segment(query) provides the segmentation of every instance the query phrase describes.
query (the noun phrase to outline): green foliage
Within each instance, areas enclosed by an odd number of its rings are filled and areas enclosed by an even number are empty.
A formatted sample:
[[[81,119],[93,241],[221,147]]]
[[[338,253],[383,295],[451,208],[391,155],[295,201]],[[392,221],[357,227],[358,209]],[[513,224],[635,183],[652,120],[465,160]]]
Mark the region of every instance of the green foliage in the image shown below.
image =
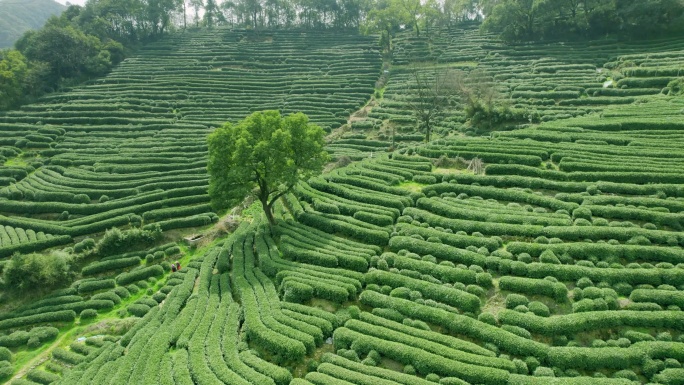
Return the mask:
[[[81,272],[84,276],[93,275],[101,273],[139,265],[141,261],[141,258],[137,256],[132,257],[111,259],[92,263],[84,267]]]
[[[153,265],[151,266],[143,267],[133,270],[129,272],[118,275],[116,279],[116,283],[121,286],[138,281],[152,277],[160,276],[164,274],[164,269],[159,265]]]
[[[100,290],[113,288],[116,286],[116,282],[112,279],[102,279],[98,280],[93,280],[81,282],[78,286],[78,290],[79,294],[89,293]]]
[[[72,270],[74,261],[72,256],[68,253],[55,251],[50,254],[14,254],[8,264],[6,264],[3,270],[3,278],[6,289],[12,290],[16,290],[24,292],[29,291],[51,289],[69,284],[74,275]]]
[[[7,361],[11,362],[12,360],[12,354],[10,350],[8,348],[4,347],[0,347],[0,361]]]
[[[86,238],[79,242],[74,245],[74,252],[78,253],[92,249],[96,246],[96,245],[95,241],[91,238]]]
[[[555,283],[545,279],[534,279],[521,277],[505,276],[499,280],[499,285],[500,289],[530,295],[545,295],[559,302],[564,302],[567,298],[567,287],[562,283],[555,282]],[[515,301],[516,304],[526,304],[526,302]]]
[[[328,159],[327,153],[323,150],[323,129],[309,122],[307,116],[301,113],[293,114],[283,118],[278,111],[265,111],[254,113],[235,125],[228,123],[215,131],[208,137],[209,155],[208,170],[211,176],[209,191],[216,208],[230,207],[232,203],[241,200],[254,189],[258,188],[257,196],[270,222],[273,222],[272,207],[276,200],[291,190],[299,180],[306,179],[320,172],[323,165]]]
[[[32,71],[36,69],[29,69],[28,60],[19,51],[13,50],[7,51],[0,51],[0,95],[4,96],[0,100],[0,110],[8,109],[17,105],[25,100],[24,92],[30,92],[26,88],[30,86],[31,77],[35,75]]]
[[[27,316],[11,318],[0,321],[0,330],[3,330],[18,327],[50,322],[70,322],[74,320],[77,314],[72,310],[59,310],[61,311],[48,312]]]
[[[150,229],[143,229],[135,228],[123,231],[118,228],[113,228],[106,231],[104,235],[96,244],[94,249],[92,249],[92,253],[100,256],[104,256],[113,254],[143,246],[149,246],[161,238],[162,232],[159,227],[152,226]]]
[[[630,2],[599,2],[592,4],[585,2],[570,2],[554,0],[544,1],[520,0],[508,0],[500,2],[492,2],[495,6],[488,10],[483,28],[488,31],[499,33],[502,38],[509,41],[517,41],[560,38],[575,35],[599,36],[612,33],[629,36],[650,36],[677,31],[681,26],[679,21],[684,9],[681,4],[675,1],[652,0],[634,3]],[[561,20],[557,19],[563,15]]]
[[[14,368],[10,362],[6,361],[0,361],[0,380],[5,380],[12,376],[14,372]]]
[[[670,91],[670,95],[681,95],[684,91],[684,78],[678,78],[668,83],[667,87],[668,87]]]

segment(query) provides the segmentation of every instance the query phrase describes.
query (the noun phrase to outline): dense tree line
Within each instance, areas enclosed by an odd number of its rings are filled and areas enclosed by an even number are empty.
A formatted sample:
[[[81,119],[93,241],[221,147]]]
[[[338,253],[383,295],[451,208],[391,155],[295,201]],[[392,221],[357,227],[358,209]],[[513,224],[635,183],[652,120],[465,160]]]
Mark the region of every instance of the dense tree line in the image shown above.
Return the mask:
[[[227,23],[255,28],[286,28],[293,27],[316,28],[360,28],[364,31],[381,33],[383,44],[387,49],[392,35],[400,30],[412,30],[418,35],[429,34],[431,29],[448,28],[465,21],[484,21],[483,30],[498,33],[507,41],[519,41],[543,39],[593,38],[611,35],[622,37],[644,37],[679,31],[684,27],[684,1],[680,0],[443,0],[253,0],[226,0],[219,4],[214,0],[189,0],[197,12],[203,6],[206,10],[203,24]],[[196,16],[197,26],[202,21]]]
[[[485,19],[483,26],[485,30],[498,33],[505,39],[511,41],[521,41],[543,39],[566,39],[576,37],[595,38],[610,35],[627,38],[634,37],[647,37],[682,31],[684,27],[684,1],[680,0],[482,0],[481,9]]]
[[[27,31],[15,44],[15,49],[0,51],[0,109],[9,109],[29,101],[46,92],[50,92],[65,86],[69,86],[90,78],[104,75],[115,65],[122,61],[139,43],[159,37],[172,27],[174,18],[181,8],[182,0],[89,0],[84,7],[72,5],[59,16],[52,16],[42,29]]]

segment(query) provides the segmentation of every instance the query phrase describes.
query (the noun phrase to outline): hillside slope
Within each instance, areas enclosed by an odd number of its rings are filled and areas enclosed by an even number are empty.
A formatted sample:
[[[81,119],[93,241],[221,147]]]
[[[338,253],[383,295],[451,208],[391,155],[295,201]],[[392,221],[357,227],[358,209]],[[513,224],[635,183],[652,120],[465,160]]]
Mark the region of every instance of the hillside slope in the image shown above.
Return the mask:
[[[53,15],[59,15],[66,7],[52,0],[0,0],[0,49],[12,47],[16,40],[26,31],[32,29],[37,29],[43,26],[48,18]]]
[[[231,235],[196,249],[168,244],[143,251],[107,256],[82,268],[83,279],[45,299],[0,316],[0,353],[0,377],[39,353],[46,363],[17,373],[33,383],[79,384],[458,385],[589,385],[680,384],[684,376],[684,141],[683,100],[667,87],[684,65],[681,39],[593,45],[533,44],[513,47],[457,30],[438,51],[410,38],[398,43],[397,52],[422,51],[423,57],[457,68],[480,66],[493,73],[500,92],[520,109],[538,109],[542,122],[476,136],[460,113],[445,120],[443,137],[426,144],[403,144],[393,153],[375,128],[396,123],[407,138],[417,135],[406,107],[410,82],[397,55],[387,89],[374,108],[328,148],[357,161],[302,183],[275,205],[276,226],[268,225],[255,209]],[[205,206],[204,135],[223,120],[263,107],[310,111],[315,121],[332,128],[363,101],[380,65],[364,37],[283,33],[258,36],[243,32],[203,31],[155,44],[103,80],[0,117],[7,141],[0,144],[8,159],[6,183],[0,203],[0,242],[38,238],[38,231],[76,236],[134,219],[171,226],[191,224]],[[173,260],[180,260],[181,270],[168,273]],[[11,156],[20,149],[29,156]]]
[[[69,238],[96,234],[114,226],[159,223],[164,230],[208,224],[217,218],[208,205],[206,162],[207,154],[206,135],[228,120],[234,122],[257,110],[278,109],[284,113],[303,112],[315,123],[329,130],[345,123],[349,115],[363,105],[371,95],[380,69],[380,55],[373,47],[373,39],[355,34],[281,32],[271,35],[216,29],[211,31],[172,35],[141,50],[138,55],[123,62],[109,76],[68,92],[46,95],[40,102],[0,115],[0,161],[6,161],[0,179],[0,196],[10,200],[0,200],[0,211],[9,217],[0,217],[0,224],[44,233],[48,239],[32,247],[0,244],[0,256],[9,256],[20,246],[25,253],[68,242]]]

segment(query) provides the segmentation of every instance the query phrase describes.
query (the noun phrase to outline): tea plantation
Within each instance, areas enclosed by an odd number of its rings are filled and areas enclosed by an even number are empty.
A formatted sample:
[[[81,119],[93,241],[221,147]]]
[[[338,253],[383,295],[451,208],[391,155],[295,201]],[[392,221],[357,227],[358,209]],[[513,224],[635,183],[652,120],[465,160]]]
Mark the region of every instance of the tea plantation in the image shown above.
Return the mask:
[[[684,100],[673,86],[684,68],[684,39],[505,45],[473,29],[442,31],[424,39],[402,34],[395,39],[395,55],[384,63],[372,38],[352,34],[280,32],[270,34],[220,30],[173,35],[149,46],[106,77],[0,116],[3,165],[0,169],[0,251],[3,257],[71,246],[73,253],[93,248],[105,229],[137,227],[166,235],[154,245],[87,259],[73,285],[0,315],[0,376],[16,384],[462,385],[575,385],[684,384]],[[218,219],[207,198],[206,136],[214,127],[259,110],[303,111],[333,134],[328,148],[335,161],[352,161],[301,183],[275,205],[276,227],[259,214],[247,215],[231,234],[195,248],[181,244],[172,229],[194,228],[207,232]],[[418,59],[424,72],[433,67],[484,71],[517,118],[490,132],[470,127],[459,103],[437,123],[435,140],[423,144],[410,108],[411,66]],[[181,270],[169,272],[169,262],[180,261]]]

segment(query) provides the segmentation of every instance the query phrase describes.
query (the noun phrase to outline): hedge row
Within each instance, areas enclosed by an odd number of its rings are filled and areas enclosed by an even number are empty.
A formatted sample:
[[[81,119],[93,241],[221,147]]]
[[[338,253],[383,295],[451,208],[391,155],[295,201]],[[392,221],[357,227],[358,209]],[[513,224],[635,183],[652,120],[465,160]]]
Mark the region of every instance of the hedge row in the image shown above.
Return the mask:
[[[364,334],[343,327],[337,329],[334,334],[334,339],[336,347],[354,346],[354,350],[362,354],[367,353],[371,350],[375,350],[382,355],[406,365],[413,365],[419,373],[434,373],[444,376],[452,376],[464,379],[469,382],[496,385],[505,385],[511,373],[504,370],[459,362],[424,350],[420,348]]]
[[[384,368],[365,365],[364,364],[355,362],[331,353],[324,353],[320,359],[321,363],[331,364],[337,367],[347,369],[356,373],[359,373],[385,380],[404,385],[434,385],[434,383],[423,379],[419,377]]]
[[[497,357],[495,353],[473,342],[467,341],[460,338],[450,336],[430,330],[424,330],[366,312],[359,313],[359,320],[391,330],[399,331],[399,332],[417,337],[444,345],[456,350],[467,352],[480,357],[490,358]]]
[[[366,282],[381,285],[388,285],[393,288],[404,287],[421,292],[424,298],[435,300],[457,308],[466,312],[477,312],[480,307],[480,301],[478,297],[467,292],[443,286],[418,279],[413,278],[380,270],[373,270],[366,274]]]
[[[61,236],[56,236],[42,240],[37,240],[33,242],[14,244],[0,247],[0,258],[8,257],[18,252],[21,253],[29,253],[38,251],[57,246],[68,244],[73,241],[70,235],[63,235]]]
[[[384,248],[376,245],[371,245],[353,240],[332,235],[319,229],[306,226],[298,222],[291,220],[279,222],[277,231],[285,227],[292,232],[288,233],[293,236],[298,235],[299,239],[306,239],[317,244],[322,244],[331,246],[337,249],[352,251],[366,255],[380,254]],[[262,227],[261,232],[265,231]]]
[[[458,248],[444,244],[436,243],[425,241],[411,237],[403,236],[395,236],[391,238],[389,245],[391,251],[396,252],[402,250],[406,250],[421,255],[432,255],[439,260],[443,260],[469,265],[473,265],[485,266],[485,256],[475,252]]]
[[[412,205],[412,200],[404,196],[391,196],[388,194],[369,191],[365,193],[348,188],[336,183],[330,183],[321,178],[313,178],[308,181],[309,185],[315,189],[339,196],[345,198],[360,202],[378,206],[395,208],[402,211],[405,207]]]
[[[51,322],[72,322],[76,317],[76,312],[72,310],[64,310],[62,311],[58,311],[48,312],[27,316],[7,319],[0,321],[0,330],[3,330],[21,326],[25,326]]]
[[[297,261],[304,262],[329,267],[334,267],[338,266],[355,271],[364,272],[368,269],[368,262],[367,257],[356,255],[352,252],[340,252],[333,250],[327,250],[324,248],[316,248],[294,239],[284,234],[281,238],[280,249],[283,253],[283,255]]]
[[[239,305],[233,302],[230,293],[222,293],[230,287],[222,289],[221,303],[218,314],[226,314],[226,322],[214,321],[208,335],[210,340],[213,339],[207,347],[206,353],[213,367],[222,366],[221,362],[225,362],[227,369],[232,371],[241,378],[250,383],[262,383],[266,385],[275,385],[274,380],[256,371],[242,362],[239,357],[238,353],[240,312]],[[224,279],[222,276],[222,283],[228,284],[228,277],[226,274]],[[222,335],[221,339],[211,337],[211,336]],[[223,358],[220,363],[213,357]]]
[[[108,289],[116,287],[116,281],[113,279],[102,279],[98,280],[92,280],[83,282],[78,285],[78,290],[79,294],[88,293],[105,289]]]
[[[471,196],[479,196],[486,199],[492,199],[529,204],[548,208],[552,210],[566,210],[570,212],[579,206],[575,203],[564,202],[551,197],[517,190],[468,185],[464,185],[452,183],[441,183],[423,188],[423,193],[428,194],[432,191],[439,195],[445,193],[465,193]],[[427,199],[420,199],[417,203],[418,207],[423,207],[428,206]]]
[[[425,198],[420,198],[416,206],[445,217],[484,222],[494,222],[516,224],[527,224],[547,226],[567,226],[571,224],[570,217],[558,218],[548,215],[537,215],[526,213],[523,216],[522,213],[509,213],[500,211],[495,208],[487,209],[474,210],[466,205],[458,205],[445,199]]]
[[[490,223],[446,218],[417,208],[407,208],[403,214],[426,222],[433,226],[438,226],[451,229],[455,231],[480,232],[484,234],[495,235],[521,236],[533,238],[544,235],[548,238],[558,238],[568,241],[575,241],[587,239],[595,240],[614,239],[625,242],[637,236],[642,236],[654,243],[666,245],[684,243],[684,235],[674,232],[638,228],[585,226],[550,226],[520,225],[500,223]]]
[[[527,253],[534,257],[538,257],[546,250],[551,250],[557,255],[567,254],[576,259],[587,259],[591,257],[596,257],[606,260],[618,258],[622,258],[629,262],[634,261],[667,262],[676,264],[684,262],[684,250],[678,248],[634,245],[625,245],[627,244],[614,245],[606,243],[596,243],[582,242],[570,243],[550,244],[515,242],[508,242],[506,249],[513,254]]]
[[[564,283],[554,282],[543,279],[536,279],[508,276],[504,276],[499,279],[499,289],[530,295],[543,295],[554,299],[558,302],[562,303],[567,301],[568,290]]]
[[[371,336],[417,348],[459,362],[492,368],[502,369],[510,372],[517,370],[511,361],[498,358],[499,357],[486,356],[465,352],[458,349],[452,349],[437,341],[432,341],[424,339],[418,336],[412,335],[353,319],[345,323],[344,327],[366,335]]]
[[[543,178],[560,181],[589,182],[609,182],[623,184],[633,184],[637,185],[656,184],[671,184],[675,185],[684,183],[684,174],[678,173],[628,172],[574,172],[566,173],[558,171],[543,170],[539,168],[521,165],[494,165],[486,166],[486,175],[507,175],[511,174],[523,176]],[[673,188],[680,193],[676,196],[681,196],[681,191],[681,186]],[[649,186],[645,188],[656,188],[653,186]]]
[[[337,173],[332,173],[323,177],[330,182],[349,185],[389,194],[403,196],[408,196],[414,198],[421,195],[420,193],[413,193],[399,187],[391,186],[390,183],[386,182],[381,179],[368,177],[363,175],[358,175],[348,176],[350,169],[346,168]]]
[[[318,213],[304,212],[299,215],[297,219],[306,225],[322,230],[329,233],[340,233],[354,238],[372,245],[383,246],[387,244],[389,240],[389,233],[385,231],[366,228],[360,226],[355,223],[350,223],[350,221],[345,221],[340,217],[327,217]]]
[[[630,385],[634,383],[630,380],[621,378],[609,378],[587,377],[562,377],[558,378],[550,377],[537,377],[512,374],[509,379],[508,385]]]
[[[479,158],[488,163],[511,163],[522,164],[535,167],[540,165],[542,161],[541,157],[530,155],[522,155],[506,153],[470,151],[442,149],[432,149],[420,147],[415,151],[419,154],[428,157],[437,158],[443,155],[447,155],[451,157],[461,157],[467,159]]]
[[[59,347],[52,350],[52,357],[58,360],[66,363],[72,365],[76,365],[84,361],[86,359],[83,355],[69,351]]]
[[[8,348],[12,348],[19,347],[23,345],[27,345],[28,341],[32,339],[37,341],[41,344],[47,341],[52,340],[57,337],[59,333],[59,329],[50,326],[42,327],[40,326],[31,328],[28,332],[21,330],[16,331],[8,335],[0,336],[0,346]]]
[[[630,300],[636,302],[649,302],[656,303],[663,306],[675,305],[684,310],[684,292],[671,290],[636,289],[630,293]]]
[[[496,170],[495,166],[499,167],[499,165],[490,165],[486,175],[467,174],[463,173],[448,175],[443,176],[443,182],[448,182],[455,181],[460,185],[467,186],[476,183],[483,186],[489,186],[503,188],[509,188],[513,187],[550,190],[571,193],[575,193],[584,192],[590,184],[589,182],[571,182],[551,180],[542,177],[530,176],[520,176],[513,173],[497,175],[492,175]],[[500,166],[503,167],[517,167],[514,165]],[[532,169],[537,170],[537,168]]]
[[[310,336],[279,323],[273,317],[274,311],[270,306],[260,283],[251,270],[246,268],[254,263],[254,256],[251,250],[252,240],[247,241],[249,246],[243,248],[244,234],[237,239],[233,249],[235,263],[233,271],[235,283],[242,301],[246,325],[248,329],[248,338],[255,343],[272,352],[280,354],[287,360],[296,360],[304,356],[309,349],[313,349],[314,339]]]
[[[533,333],[549,336],[568,335],[604,329],[610,329],[618,327],[647,328],[664,328],[674,330],[684,330],[684,313],[671,311],[647,312],[622,310],[618,311],[599,311],[583,313],[576,313],[552,317],[541,317],[528,313],[522,313],[511,310],[502,310],[499,314],[499,320],[503,323],[521,327]]]
[[[159,265],[154,265],[150,266],[144,267],[121,274],[116,277],[116,283],[121,286],[138,281],[146,279],[150,277],[155,277],[160,276],[164,274],[164,269]]]
[[[430,228],[426,228],[412,225],[408,223],[403,223],[399,222],[395,227],[395,231],[400,235],[410,236],[414,234],[419,235],[426,239],[433,237],[439,238],[441,242],[459,248],[465,248],[469,246],[484,247],[491,251],[493,251],[501,247],[502,243],[500,239],[462,235],[446,232],[442,230]],[[411,221],[414,219],[406,215],[405,218]]]
[[[395,218],[400,215],[400,210],[392,207],[385,207],[361,202],[345,198],[317,190],[306,184],[299,184],[295,187],[294,192],[299,195],[301,200],[317,205],[324,203],[327,209],[322,212],[337,214],[337,213],[351,216],[358,211],[365,211],[381,215],[387,215]]]
[[[452,284],[458,282],[465,284],[475,284],[477,274],[472,270],[455,267],[451,267],[443,264],[436,264],[431,262],[419,260],[389,253],[384,254],[389,266],[402,270],[405,269],[418,272],[418,273],[431,275],[443,282]]]
[[[684,270],[665,268],[600,268],[577,265],[562,265],[546,263],[527,263],[494,257],[487,257],[486,262],[487,268],[498,271],[501,275],[513,274],[530,278],[542,279],[548,276],[552,276],[563,282],[573,282],[585,276],[595,282],[605,282],[610,284],[627,283],[631,285],[648,284],[656,286],[663,284],[678,286],[684,283]]]
[[[550,348],[546,345],[514,334],[503,330],[498,327],[479,321],[469,317],[444,310],[416,303],[411,301],[395,297],[391,297],[367,290],[360,295],[360,301],[365,305],[373,307],[394,309],[407,317],[421,320],[441,327],[453,334],[467,336],[474,339],[492,343],[511,354],[544,358]]]

